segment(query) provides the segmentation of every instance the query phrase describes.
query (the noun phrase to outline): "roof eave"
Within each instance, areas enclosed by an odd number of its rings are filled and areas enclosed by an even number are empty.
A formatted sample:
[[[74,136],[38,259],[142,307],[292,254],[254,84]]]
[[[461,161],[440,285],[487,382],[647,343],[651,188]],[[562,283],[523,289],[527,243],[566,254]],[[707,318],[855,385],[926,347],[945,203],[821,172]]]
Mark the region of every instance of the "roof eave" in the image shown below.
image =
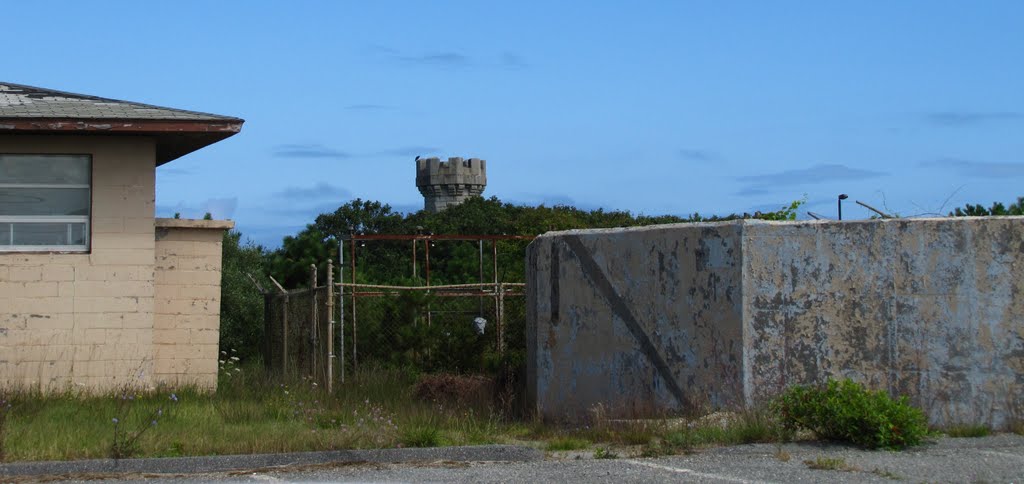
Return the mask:
[[[156,139],[156,165],[158,166],[232,136],[240,131],[244,120],[236,118],[228,118],[221,120],[145,120],[117,119],[19,118],[0,118],[0,134],[73,134],[94,135],[98,134],[115,135],[149,135]]]

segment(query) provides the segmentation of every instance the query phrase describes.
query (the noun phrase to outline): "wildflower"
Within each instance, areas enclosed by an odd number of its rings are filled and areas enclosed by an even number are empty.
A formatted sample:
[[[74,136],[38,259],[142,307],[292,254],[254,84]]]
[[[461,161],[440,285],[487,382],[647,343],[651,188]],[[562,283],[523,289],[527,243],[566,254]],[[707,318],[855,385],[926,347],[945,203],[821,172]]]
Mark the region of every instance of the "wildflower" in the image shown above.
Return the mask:
[[[152,420],[151,423],[152,426],[156,426],[157,424],[157,420]]]
[[[112,422],[116,424],[119,423],[119,419],[115,417],[116,418],[112,418]]]
[[[163,411],[162,409],[158,409],[157,412],[157,416],[162,416]]]
[[[173,401],[176,402],[179,400],[176,394],[172,392],[169,398]]]
[[[230,359],[233,361],[240,361],[240,358],[239,358],[235,356],[231,356]]]

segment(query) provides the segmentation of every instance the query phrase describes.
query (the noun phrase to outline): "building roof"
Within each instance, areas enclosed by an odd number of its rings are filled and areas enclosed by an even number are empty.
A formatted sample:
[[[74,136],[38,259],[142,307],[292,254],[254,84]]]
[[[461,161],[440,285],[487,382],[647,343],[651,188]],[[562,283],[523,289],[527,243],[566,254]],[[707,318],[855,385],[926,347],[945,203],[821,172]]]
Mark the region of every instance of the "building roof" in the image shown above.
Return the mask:
[[[0,118],[53,118],[128,120],[193,120],[216,121],[243,121],[238,118],[178,109],[72,93],[4,82],[0,82]]]
[[[228,137],[240,131],[243,120],[239,118],[72,93],[0,81],[0,133],[37,134],[95,134],[146,135],[156,138],[157,166]]]

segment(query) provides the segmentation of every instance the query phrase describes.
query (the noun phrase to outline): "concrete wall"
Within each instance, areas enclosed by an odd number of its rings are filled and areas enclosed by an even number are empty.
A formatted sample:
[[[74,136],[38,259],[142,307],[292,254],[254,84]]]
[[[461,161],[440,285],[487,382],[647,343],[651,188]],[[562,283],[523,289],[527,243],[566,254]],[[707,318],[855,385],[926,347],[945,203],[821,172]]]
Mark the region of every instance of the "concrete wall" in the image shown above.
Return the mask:
[[[789,384],[821,382],[828,377],[849,377],[895,394],[907,395],[937,423],[984,423],[1000,429],[1011,418],[1024,418],[1024,217],[993,217],[987,218],[874,221],[834,223],[746,223],[743,249],[746,364],[745,391],[751,401],[763,401]]]
[[[528,396],[538,414],[547,418],[576,418],[599,403],[614,415],[626,416],[707,404],[724,407],[762,402],[791,384],[820,382],[829,377],[850,377],[874,387],[909,396],[938,424],[973,422],[1003,427],[1009,418],[1024,418],[1024,301],[1020,296],[1024,280],[1024,217],[834,222],[773,222],[747,221],[545,234],[528,251]]]
[[[707,403],[722,406],[738,405],[742,398],[742,370],[740,225],[691,224],[623,230],[616,229],[552,233],[541,236],[529,246],[527,275],[528,319],[528,397],[541,415],[550,418],[580,418],[598,402],[610,416],[634,416]]]
[[[89,253],[0,253],[0,387],[30,388],[46,391],[72,387],[99,392],[123,385],[147,386],[159,383],[193,383],[215,389],[217,366],[222,235],[231,222],[162,219],[157,226],[154,217],[155,150],[153,141],[144,137],[65,136],[26,136],[0,135],[0,153],[67,153],[92,155],[92,188],[91,245]]]
[[[156,219],[156,255],[154,336],[155,378],[158,383],[171,385],[187,383],[214,390],[217,383],[221,285],[222,242],[224,230],[232,228],[234,223],[226,221],[199,220]]]
[[[0,153],[56,153],[91,154],[93,171],[91,252],[82,254],[0,253],[0,385],[49,389],[76,385],[91,388],[108,388],[132,379],[141,372],[145,378],[152,373],[152,333],[154,301],[154,142],[144,137],[28,136],[1,135]]]

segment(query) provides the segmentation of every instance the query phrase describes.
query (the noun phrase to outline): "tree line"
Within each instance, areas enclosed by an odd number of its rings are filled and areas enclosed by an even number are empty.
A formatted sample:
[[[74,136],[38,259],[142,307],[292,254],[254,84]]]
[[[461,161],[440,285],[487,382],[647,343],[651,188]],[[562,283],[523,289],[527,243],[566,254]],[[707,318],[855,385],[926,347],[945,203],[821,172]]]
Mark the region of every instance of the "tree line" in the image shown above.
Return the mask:
[[[296,235],[284,237],[280,248],[270,250],[243,240],[243,234],[233,230],[224,235],[221,313],[221,349],[237,349],[243,357],[256,357],[262,336],[263,300],[249,275],[271,288],[266,276],[272,276],[287,289],[309,286],[309,266],[316,265],[323,279],[327,259],[337,259],[338,242],[354,234],[539,235],[548,231],[593,228],[627,227],[660,224],[720,221],[739,219],[795,220],[803,199],[783,205],[776,211],[705,216],[695,213],[687,216],[667,215],[651,216],[616,210],[586,210],[570,206],[524,206],[503,202],[497,198],[473,197],[461,204],[436,213],[425,211],[402,213],[379,201],[355,199],[338,207],[334,212],[321,214]],[[422,268],[417,280],[413,280],[411,248],[409,241],[370,241],[358,250],[357,282],[372,284],[422,284]],[[438,242],[431,249],[431,284],[476,283],[480,276],[480,248],[475,241],[462,242]],[[497,274],[494,275],[493,248],[487,248],[486,281],[521,282],[525,277],[525,241],[500,241],[497,246]],[[1007,206],[997,201],[990,207],[968,204],[951,212],[949,216],[1024,215],[1024,196]],[[346,273],[346,281],[351,280],[351,273]]]

